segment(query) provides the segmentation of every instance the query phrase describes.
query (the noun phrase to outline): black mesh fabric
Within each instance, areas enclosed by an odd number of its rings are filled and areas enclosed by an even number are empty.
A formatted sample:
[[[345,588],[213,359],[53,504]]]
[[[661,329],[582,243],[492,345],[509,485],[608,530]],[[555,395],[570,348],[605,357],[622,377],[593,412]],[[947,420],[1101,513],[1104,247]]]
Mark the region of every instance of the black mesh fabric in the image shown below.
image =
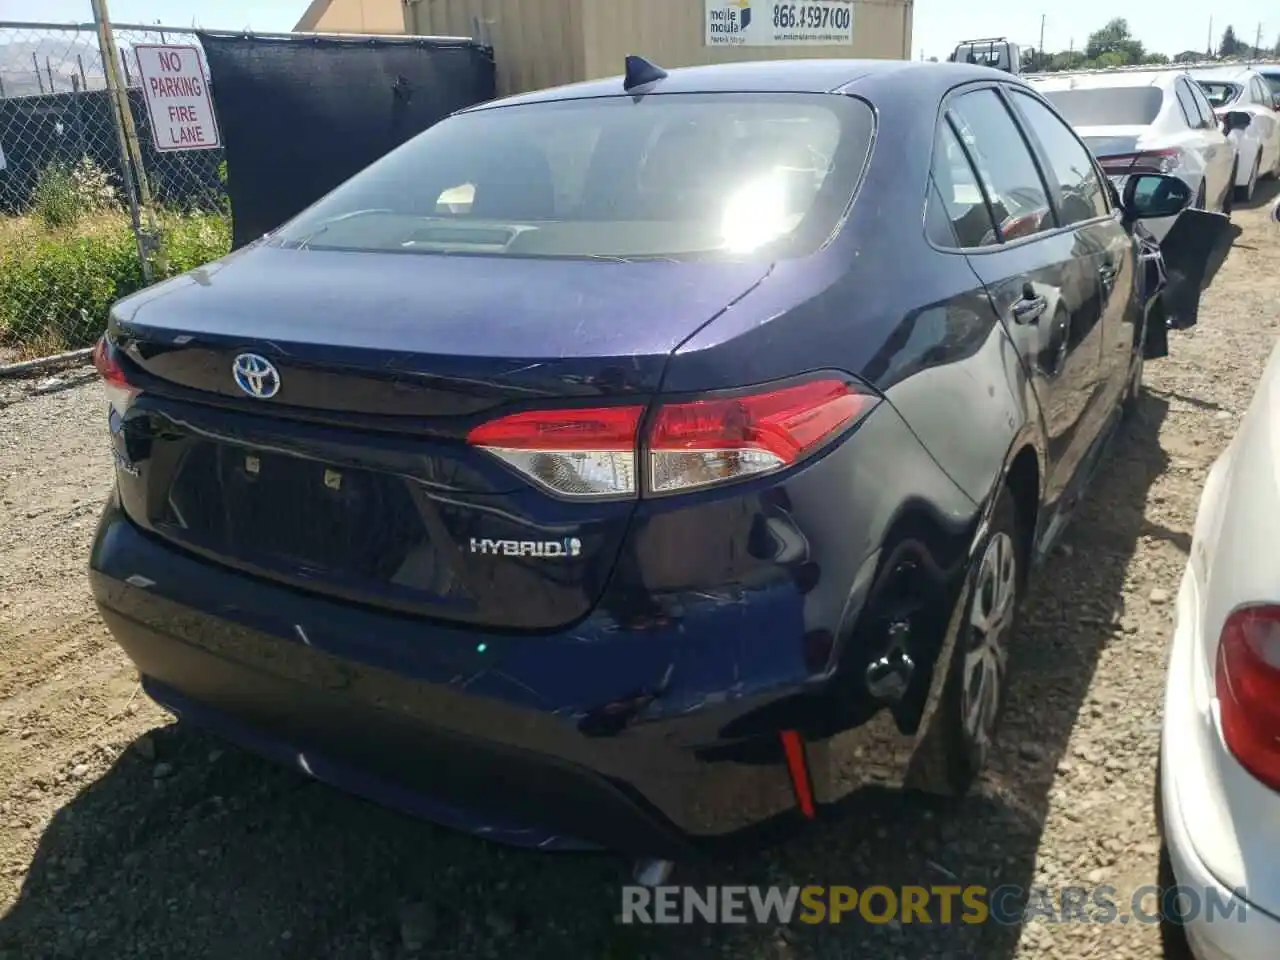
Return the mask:
[[[390,150],[456,110],[495,97],[495,68],[491,49],[471,41],[407,37],[349,38],[297,36],[282,38],[200,32],[199,37],[207,57],[215,106],[225,148],[235,247],[240,247],[273,229]]]

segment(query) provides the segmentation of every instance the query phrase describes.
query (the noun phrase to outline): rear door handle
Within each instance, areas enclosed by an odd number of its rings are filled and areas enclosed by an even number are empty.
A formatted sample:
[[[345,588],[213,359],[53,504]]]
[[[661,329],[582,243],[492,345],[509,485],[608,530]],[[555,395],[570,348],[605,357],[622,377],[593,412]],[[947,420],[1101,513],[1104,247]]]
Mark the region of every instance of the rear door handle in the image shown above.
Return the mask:
[[[1025,291],[1023,297],[1015,302],[1012,307],[1013,318],[1016,323],[1027,325],[1036,323],[1043,315],[1047,308],[1047,299],[1042,295],[1036,295],[1026,296],[1031,291]]]

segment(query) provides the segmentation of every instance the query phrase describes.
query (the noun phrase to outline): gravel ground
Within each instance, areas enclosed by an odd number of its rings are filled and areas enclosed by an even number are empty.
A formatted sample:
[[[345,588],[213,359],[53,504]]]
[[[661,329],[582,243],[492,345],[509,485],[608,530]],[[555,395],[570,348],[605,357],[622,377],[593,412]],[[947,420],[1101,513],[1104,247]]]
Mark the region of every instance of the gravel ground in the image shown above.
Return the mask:
[[[84,576],[86,553],[110,475],[99,390],[81,370],[46,381],[0,382],[0,910],[0,957],[386,958],[414,956],[625,958],[723,955],[745,958],[904,957],[1162,957],[1161,931],[1149,925],[902,926],[634,928],[615,924],[626,865],[605,856],[544,856],[496,847],[381,810],[181,728],[140,694],[132,671],[91,608]],[[946,813],[911,802],[871,801],[854,815],[733,861],[684,868],[684,883],[738,883],[1114,885],[1123,895],[1156,879],[1158,848],[1151,807],[1171,602],[1186,556],[1202,479],[1243,413],[1276,334],[1280,279],[1280,237],[1264,216],[1273,186],[1234,218],[1242,231],[1206,297],[1198,329],[1175,337],[1172,358],[1148,366],[1146,398],[1116,446],[1052,568],[1030,598],[1014,660],[1015,686],[1002,735],[1003,750],[978,794]]]

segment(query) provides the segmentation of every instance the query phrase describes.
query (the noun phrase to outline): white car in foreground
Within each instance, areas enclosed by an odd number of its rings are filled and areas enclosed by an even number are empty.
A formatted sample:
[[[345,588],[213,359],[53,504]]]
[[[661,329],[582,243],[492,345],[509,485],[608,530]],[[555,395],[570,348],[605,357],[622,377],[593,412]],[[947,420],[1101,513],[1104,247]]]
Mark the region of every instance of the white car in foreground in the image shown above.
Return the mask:
[[[1025,76],[1053,105],[1095,155],[1106,174],[1114,178],[1145,173],[1160,173],[1179,177],[1191,187],[1195,209],[1229,212],[1233,203],[1236,174],[1236,148],[1200,87],[1182,69],[1154,68],[1081,71]],[[1174,218],[1143,222],[1158,239],[1166,234]]]
[[[1275,97],[1268,83],[1261,73],[1247,65],[1235,64],[1190,69],[1189,74],[1201,88],[1218,116],[1225,122],[1229,112],[1238,111],[1250,114],[1251,121],[1248,126],[1237,130],[1230,135],[1236,145],[1238,158],[1236,182],[1236,200],[1251,201],[1259,179],[1280,174],[1280,118],[1275,109]]]
[[[1178,596],[1165,699],[1158,798],[1162,833],[1174,880],[1185,893],[1178,908],[1188,943],[1198,960],[1272,960],[1280,955],[1280,556],[1274,547],[1280,540],[1280,346],[1276,347],[1237,435],[1210,471],[1201,501],[1189,557]]]

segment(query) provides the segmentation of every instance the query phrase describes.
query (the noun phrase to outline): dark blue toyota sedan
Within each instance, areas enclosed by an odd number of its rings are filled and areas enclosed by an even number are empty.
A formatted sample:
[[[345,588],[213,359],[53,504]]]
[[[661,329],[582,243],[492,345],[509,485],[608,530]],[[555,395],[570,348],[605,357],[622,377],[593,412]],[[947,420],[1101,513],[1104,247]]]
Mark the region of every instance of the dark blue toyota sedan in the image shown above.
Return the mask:
[[[355,793],[488,837],[544,848],[595,847],[668,860],[769,820],[815,818],[854,789],[895,784],[958,795],[973,783],[990,749],[1003,699],[1007,645],[1030,568],[1047,554],[1140,381],[1149,327],[1199,297],[1199,283],[1165,287],[1137,220],[1175,214],[1191,200],[1180,181],[1150,174],[1113,187],[1075,134],[1028,84],[1003,72],[957,64],[841,61],[768,62],[665,71],[635,58],[626,76],[479,105],[420,134],[248,249],[118,302],[95,358],[107,389],[116,484],[91,553],[91,584],[106,623],[137,666],[149,695],[184,719]],[[1223,218],[1195,212],[1164,244],[1169,278],[1196,275]]]

